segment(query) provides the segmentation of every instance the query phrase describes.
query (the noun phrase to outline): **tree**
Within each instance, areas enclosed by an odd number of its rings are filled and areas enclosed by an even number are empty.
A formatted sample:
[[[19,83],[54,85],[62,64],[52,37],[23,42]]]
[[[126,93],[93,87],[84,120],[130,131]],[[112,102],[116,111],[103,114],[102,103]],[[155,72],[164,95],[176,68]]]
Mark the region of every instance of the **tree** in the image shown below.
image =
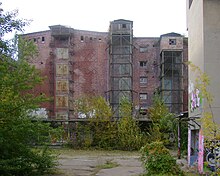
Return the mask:
[[[3,39],[5,34],[14,31],[22,31],[23,27],[28,24],[27,21],[16,19],[17,11],[5,13],[1,8],[0,13],[0,26],[1,30],[0,35],[1,35],[0,42],[0,144],[1,148],[0,153],[0,173],[4,175],[40,175],[54,166],[55,163],[54,158],[45,147],[39,148],[35,148],[34,145],[44,145],[50,142],[50,135],[54,133],[54,131],[49,125],[38,120],[34,117],[31,117],[28,111],[36,109],[42,101],[48,100],[43,95],[37,96],[29,93],[37,84],[41,83],[43,79],[40,75],[40,72],[28,64],[26,60],[34,54],[33,50],[29,50],[30,46],[34,49],[33,43],[22,41],[19,45],[20,52],[18,57],[17,49],[18,47],[18,37],[15,38],[14,43]]]
[[[170,144],[169,138],[171,133],[174,134],[175,134],[175,129],[176,125],[175,121],[174,116],[172,113],[171,114],[161,98],[158,94],[155,94],[154,98],[153,99],[153,104],[149,109],[149,118],[151,119],[152,123],[152,125],[150,131],[150,135],[151,141],[161,141],[166,145]]]
[[[120,118],[118,124],[118,144],[120,149],[127,150],[139,150],[146,142],[146,138],[145,134],[142,133],[138,125],[138,124],[132,116],[132,105],[130,101],[125,97],[123,97],[120,102],[119,110],[120,114]]]
[[[75,108],[79,116],[89,119],[87,124],[78,124],[76,131],[77,131],[77,141],[83,140],[81,139],[84,138],[84,145],[86,144],[87,147],[95,147],[107,149],[113,149],[116,147],[117,141],[117,125],[115,121],[113,121],[112,116],[112,112],[110,107],[103,97],[99,96],[85,96],[87,97],[82,97],[79,99],[75,101]]]

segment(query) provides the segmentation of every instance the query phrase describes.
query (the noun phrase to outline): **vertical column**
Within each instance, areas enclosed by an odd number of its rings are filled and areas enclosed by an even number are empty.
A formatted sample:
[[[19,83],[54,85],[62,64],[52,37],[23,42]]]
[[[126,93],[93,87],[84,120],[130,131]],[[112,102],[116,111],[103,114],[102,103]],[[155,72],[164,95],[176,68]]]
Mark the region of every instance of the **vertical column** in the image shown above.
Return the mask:
[[[132,58],[133,54],[132,50],[133,36],[133,23],[132,21],[122,20],[116,20],[112,22],[111,21],[110,30],[110,65],[110,70],[109,68],[110,76],[110,103],[114,112],[114,117],[118,118],[120,116],[119,111],[119,105],[122,98],[125,97],[132,102],[133,101],[132,92],[132,82],[133,80],[132,75],[133,77],[132,69],[133,65],[132,64]]]

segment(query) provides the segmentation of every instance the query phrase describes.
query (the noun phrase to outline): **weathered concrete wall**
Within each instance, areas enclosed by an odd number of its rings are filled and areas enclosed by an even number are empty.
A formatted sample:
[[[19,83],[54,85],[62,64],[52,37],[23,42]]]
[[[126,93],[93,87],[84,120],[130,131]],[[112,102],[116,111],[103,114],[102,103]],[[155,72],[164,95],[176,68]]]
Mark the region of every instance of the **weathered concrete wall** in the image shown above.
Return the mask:
[[[204,70],[208,75],[210,78],[210,85],[208,90],[209,90],[213,97],[214,102],[213,100],[212,109],[214,114],[214,118],[220,123],[220,117],[219,119],[220,109],[220,96],[219,92],[220,88],[220,78],[218,74],[218,71],[220,67],[220,1],[218,0],[204,0],[204,8],[203,6],[204,12],[203,11],[204,19],[203,26],[204,32],[203,30],[204,36]]]

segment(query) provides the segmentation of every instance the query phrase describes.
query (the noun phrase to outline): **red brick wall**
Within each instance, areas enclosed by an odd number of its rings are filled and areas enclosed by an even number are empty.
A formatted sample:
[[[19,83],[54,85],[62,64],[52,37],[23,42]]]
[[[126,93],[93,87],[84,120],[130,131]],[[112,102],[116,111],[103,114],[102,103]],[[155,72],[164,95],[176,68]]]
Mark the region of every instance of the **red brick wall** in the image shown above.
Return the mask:
[[[134,45],[133,66],[133,90],[138,93],[134,93],[134,100],[135,104],[139,105],[140,103],[143,104],[143,103],[148,105],[147,106],[151,105],[152,101],[152,97],[155,90],[159,85],[159,49],[157,43],[158,45],[159,38],[134,38]],[[141,101],[139,99],[139,93],[147,93],[148,97],[147,100]],[[146,84],[141,86],[140,83],[140,76],[148,77],[147,78],[147,82]],[[140,67],[140,61],[146,61],[147,63],[146,67]],[[144,52],[140,52],[140,47],[146,47],[148,51]]]
[[[71,84],[73,92],[70,96],[73,96],[73,100],[74,100],[82,96],[93,95],[100,95],[105,97],[106,93],[109,89],[108,85],[109,77],[108,33],[104,32],[95,32],[78,30],[74,30],[67,46],[69,50],[69,59],[72,65],[72,71],[69,73],[73,81]],[[144,104],[148,106],[152,105],[152,98],[155,91],[160,84],[159,75],[160,77],[160,37],[154,38],[147,37],[145,38],[133,38],[133,93],[134,105]],[[43,84],[34,90],[35,94],[45,93],[46,96],[54,98],[55,92],[55,80],[54,59],[56,59],[54,51],[56,47],[62,47],[62,43],[57,40],[54,43],[50,31],[45,31],[23,35],[25,37],[32,40],[36,39],[36,44],[40,53],[36,58],[32,59],[30,63],[36,66],[36,68],[41,70],[42,75],[46,77]],[[187,92],[188,88],[188,84],[187,65],[184,69],[184,110],[187,110],[188,94]],[[50,118],[55,117],[55,111],[59,111],[61,110],[56,110],[54,100],[49,103],[43,103],[42,106],[48,108]],[[184,61],[187,61],[188,55],[188,43],[186,37],[183,41],[183,53]],[[140,85],[140,76],[147,77],[147,81],[146,85]],[[147,100],[140,100],[139,95],[141,93],[147,93],[148,97]],[[140,66],[140,61],[144,61],[147,62],[146,67],[142,68]],[[146,52],[140,52],[140,48],[146,48]],[[178,39],[178,47],[182,47],[180,43]],[[44,41],[42,43],[42,37],[44,37]]]

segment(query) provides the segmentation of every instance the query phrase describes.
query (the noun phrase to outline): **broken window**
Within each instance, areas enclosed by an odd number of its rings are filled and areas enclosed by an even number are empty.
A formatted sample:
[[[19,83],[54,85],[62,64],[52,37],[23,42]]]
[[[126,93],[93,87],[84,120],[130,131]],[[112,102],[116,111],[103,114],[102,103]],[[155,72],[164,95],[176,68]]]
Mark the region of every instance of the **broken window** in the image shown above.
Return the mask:
[[[140,67],[146,67],[147,65],[147,61],[140,61]]]
[[[169,39],[169,45],[176,45],[176,39]]]

